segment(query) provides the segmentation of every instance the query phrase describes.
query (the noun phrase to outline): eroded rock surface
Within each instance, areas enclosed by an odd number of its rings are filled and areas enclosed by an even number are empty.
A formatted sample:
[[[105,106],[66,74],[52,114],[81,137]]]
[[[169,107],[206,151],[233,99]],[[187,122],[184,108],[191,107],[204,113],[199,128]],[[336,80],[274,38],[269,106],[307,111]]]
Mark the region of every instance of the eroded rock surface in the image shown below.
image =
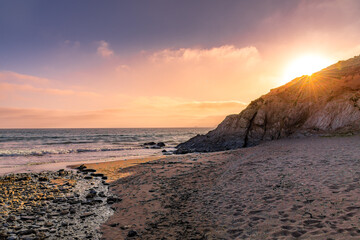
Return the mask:
[[[285,85],[272,90],[249,104],[241,113],[227,116],[223,122],[214,130],[204,135],[199,135],[182,144],[178,145],[177,153],[200,152],[207,152],[233,149],[255,145],[262,141],[277,139],[292,136],[303,136],[321,134],[349,134],[360,131],[360,56],[345,61],[341,61],[310,76],[303,76],[295,79]]]
[[[60,170],[56,172],[28,173],[10,174],[0,178],[0,239],[15,240],[21,239],[36,240],[47,239],[51,240],[56,239],[70,240],[77,239],[92,239],[96,240],[101,238],[100,225],[107,220],[109,216],[114,214],[110,204],[117,202],[119,199],[109,194],[108,185],[104,182],[102,177],[91,176],[91,180],[86,178],[89,174],[83,170],[81,175],[68,171]]]

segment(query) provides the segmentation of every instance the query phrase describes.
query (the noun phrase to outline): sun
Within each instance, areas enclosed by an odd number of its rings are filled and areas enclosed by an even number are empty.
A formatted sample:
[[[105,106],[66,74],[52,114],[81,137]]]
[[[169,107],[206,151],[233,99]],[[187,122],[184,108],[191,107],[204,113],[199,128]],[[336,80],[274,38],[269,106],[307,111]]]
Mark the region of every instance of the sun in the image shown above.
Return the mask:
[[[289,64],[285,69],[283,77],[282,84],[284,84],[288,82],[297,77],[300,77],[304,75],[309,75],[309,76],[318,71],[332,64],[334,62],[330,59],[319,55],[309,54],[308,55],[304,55],[296,59],[289,63]]]

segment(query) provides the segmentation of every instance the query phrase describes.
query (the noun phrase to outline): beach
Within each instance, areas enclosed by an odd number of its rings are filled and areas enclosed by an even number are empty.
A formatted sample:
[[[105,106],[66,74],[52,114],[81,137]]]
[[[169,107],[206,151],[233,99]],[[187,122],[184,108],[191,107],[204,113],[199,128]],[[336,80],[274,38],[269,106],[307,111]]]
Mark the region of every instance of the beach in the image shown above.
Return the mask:
[[[93,1],[0,0],[0,240],[299,240],[360,240],[360,0],[345,0],[191,1],[135,1],[123,0]]]
[[[257,146],[229,151],[209,153],[197,153],[98,163],[85,163],[86,168],[97,173],[76,171],[79,164],[71,166],[73,173],[88,177],[92,181],[104,182],[108,187],[109,195],[119,200],[106,205],[106,197],[102,204],[113,212],[105,216],[95,213],[89,217],[99,217],[98,226],[90,239],[268,239],[358,239],[360,235],[360,228],[359,224],[360,210],[359,200],[360,196],[360,135],[355,136],[315,137],[296,139],[285,139],[263,143]],[[84,205],[89,206],[85,213],[90,214],[97,209],[97,205]],[[48,239],[57,239],[49,231]],[[83,194],[88,194],[92,187],[88,187]],[[30,225],[38,225],[38,221],[34,220]],[[101,180],[101,174],[106,174],[105,180]],[[35,236],[35,232],[28,232]]]
[[[121,202],[115,204],[115,213],[102,225],[103,239],[287,239],[359,239],[360,233],[359,223],[360,211],[359,199],[360,159],[360,136],[350,137],[327,137],[300,139],[286,139],[264,143],[254,147],[225,152],[174,156],[134,166],[121,170],[121,174],[128,173],[128,176],[111,183],[111,192],[122,198]]]
[[[121,160],[137,159],[155,156],[162,156],[164,151],[170,153],[175,150],[175,146],[184,141],[198,134],[203,134],[211,129],[205,128],[138,128],[134,129],[120,128],[89,128],[87,129],[0,129],[0,175],[11,172],[13,173],[22,172],[40,172],[46,170],[56,171],[70,165],[74,165],[84,163],[91,163]]]

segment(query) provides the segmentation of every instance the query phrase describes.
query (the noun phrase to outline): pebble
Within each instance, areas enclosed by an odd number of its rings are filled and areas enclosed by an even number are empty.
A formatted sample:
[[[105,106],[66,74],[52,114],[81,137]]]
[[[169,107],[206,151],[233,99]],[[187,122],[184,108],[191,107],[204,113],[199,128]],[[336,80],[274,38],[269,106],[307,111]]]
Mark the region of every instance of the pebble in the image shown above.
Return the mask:
[[[127,235],[129,237],[133,237],[138,236],[138,233],[134,230],[130,230]]]
[[[108,186],[105,183],[102,178],[107,177],[102,174],[95,174],[95,177],[87,175],[78,174],[61,169],[56,172],[9,174],[0,178],[0,226],[2,226],[0,233],[0,239],[60,239],[64,240],[71,239],[82,239],[86,238],[96,240],[101,238],[101,234],[97,229],[113,212],[109,204],[118,201],[116,197],[109,196]],[[86,169],[89,173],[96,171],[82,167],[78,170],[81,172]]]

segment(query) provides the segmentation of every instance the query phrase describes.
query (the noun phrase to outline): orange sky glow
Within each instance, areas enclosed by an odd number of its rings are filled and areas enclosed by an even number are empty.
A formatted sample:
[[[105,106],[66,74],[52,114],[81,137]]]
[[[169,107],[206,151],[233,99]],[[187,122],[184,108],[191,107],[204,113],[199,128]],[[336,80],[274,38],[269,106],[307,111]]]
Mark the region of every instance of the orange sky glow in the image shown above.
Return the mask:
[[[176,46],[167,44],[134,49],[125,53],[115,44],[107,39],[97,40],[87,44],[80,41],[64,40],[61,45],[60,59],[68,54],[74,56],[85,44],[87,52],[78,58],[78,63],[72,62],[73,67],[66,68],[54,65],[47,65],[45,59],[43,67],[33,71],[26,68],[8,68],[0,65],[0,128],[23,128],[134,127],[214,127],[223,120],[226,115],[238,113],[247,106],[249,102],[292,79],[294,70],[288,67],[306,54],[316,56],[330,64],[360,54],[360,46],[357,30],[346,24],[349,18],[325,29],[321,28],[323,19],[313,19],[314,23],[319,23],[319,27],[314,29],[305,29],[309,22],[304,22],[303,17],[310,8],[325,8],[331,12],[338,7],[339,1],[331,1],[333,5],[315,6],[305,0],[300,3],[287,23],[282,23],[285,17],[276,12],[269,16],[258,20],[258,26],[247,33],[238,33],[231,36],[224,35],[218,43],[209,45],[200,43]],[[351,7],[343,6],[343,19]],[[312,66],[299,66],[300,74],[307,69]],[[242,34],[252,36],[244,42]],[[268,33],[265,29],[281,29]],[[348,27],[341,29],[341,22]]]

